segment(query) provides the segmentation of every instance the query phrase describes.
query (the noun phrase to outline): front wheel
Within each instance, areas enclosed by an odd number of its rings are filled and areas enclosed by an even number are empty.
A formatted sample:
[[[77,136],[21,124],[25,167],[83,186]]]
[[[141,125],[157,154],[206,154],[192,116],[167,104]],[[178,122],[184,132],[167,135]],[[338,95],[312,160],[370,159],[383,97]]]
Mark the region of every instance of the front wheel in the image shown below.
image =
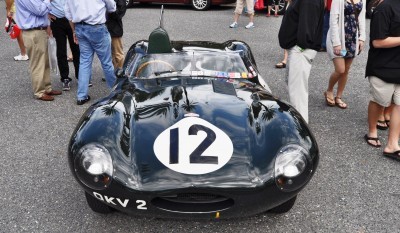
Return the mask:
[[[287,1],[285,0],[279,0],[278,3],[279,1],[278,6],[278,13],[279,15],[283,15],[285,13]],[[271,14],[275,14],[275,5],[273,5],[271,10]]]
[[[297,197],[297,194],[296,196],[278,206],[277,206],[272,209],[268,210],[268,212],[273,213],[280,214],[288,212],[294,205]]]
[[[110,213],[114,210],[113,209],[102,202],[89,194],[86,192],[85,193],[86,198],[87,202],[87,203],[92,210],[97,213],[106,214]]]
[[[209,9],[211,4],[211,0],[191,0],[192,4],[192,7],[196,10],[201,11]]]

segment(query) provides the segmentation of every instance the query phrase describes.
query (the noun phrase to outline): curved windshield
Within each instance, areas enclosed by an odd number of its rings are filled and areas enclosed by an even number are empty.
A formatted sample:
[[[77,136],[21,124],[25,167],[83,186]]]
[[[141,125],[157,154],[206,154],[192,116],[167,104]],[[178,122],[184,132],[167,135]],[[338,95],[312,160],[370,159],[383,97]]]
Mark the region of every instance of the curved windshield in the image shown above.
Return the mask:
[[[133,65],[136,67],[131,67],[132,72],[130,72],[131,76],[142,78],[157,78],[165,76],[178,75],[203,76],[237,78],[248,78],[248,70],[238,52],[234,52],[220,51],[216,52],[204,51],[191,51],[189,52],[182,52],[159,54],[149,54],[142,56],[137,63]]]

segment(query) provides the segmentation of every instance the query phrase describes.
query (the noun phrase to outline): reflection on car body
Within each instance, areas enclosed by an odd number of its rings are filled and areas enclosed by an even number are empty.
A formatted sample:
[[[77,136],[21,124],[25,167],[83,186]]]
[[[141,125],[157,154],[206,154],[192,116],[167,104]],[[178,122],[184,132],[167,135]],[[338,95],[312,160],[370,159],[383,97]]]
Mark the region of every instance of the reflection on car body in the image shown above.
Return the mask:
[[[73,175],[84,190],[87,201],[92,210],[101,213],[108,213],[113,210],[153,217],[186,218],[228,218],[248,216],[268,211],[278,213],[289,211],[294,205],[297,195],[307,184],[315,172],[319,158],[318,147],[314,137],[302,117],[293,107],[272,95],[267,84],[258,72],[256,63],[249,47],[245,42],[232,40],[222,43],[203,41],[170,41],[164,28],[160,27],[153,31],[148,40],[139,41],[133,44],[127,54],[122,70],[116,72],[118,77],[112,92],[92,105],[83,115],[72,135],[68,149],[69,162]]]

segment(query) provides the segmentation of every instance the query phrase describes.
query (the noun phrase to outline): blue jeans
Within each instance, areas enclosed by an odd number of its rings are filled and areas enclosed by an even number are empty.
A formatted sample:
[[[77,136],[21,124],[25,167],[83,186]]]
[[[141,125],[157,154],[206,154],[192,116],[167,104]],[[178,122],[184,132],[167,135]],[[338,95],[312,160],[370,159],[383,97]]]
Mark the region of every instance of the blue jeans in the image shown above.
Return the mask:
[[[111,88],[115,82],[116,78],[114,72],[114,68],[112,63],[111,42],[111,38],[107,28],[105,24],[97,25],[93,25],[75,24],[75,30],[79,45],[80,52],[80,56],[79,75],[78,82],[77,99],[80,100],[86,99],[88,95],[88,85],[92,75],[92,64],[95,51],[101,63],[105,78],[108,86]]]
[[[329,24],[330,18],[330,11],[325,10],[324,16],[323,33],[322,41],[321,46],[322,48],[326,49],[327,31],[328,33],[330,22]]]

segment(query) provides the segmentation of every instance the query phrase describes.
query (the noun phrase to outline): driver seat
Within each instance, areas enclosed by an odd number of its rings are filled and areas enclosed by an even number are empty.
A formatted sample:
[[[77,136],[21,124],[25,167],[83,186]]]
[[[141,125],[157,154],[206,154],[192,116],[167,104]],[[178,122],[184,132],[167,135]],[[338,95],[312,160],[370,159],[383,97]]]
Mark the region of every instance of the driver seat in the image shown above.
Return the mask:
[[[159,27],[154,30],[151,33],[149,37],[148,44],[148,48],[147,52],[148,54],[165,53],[170,53],[172,52],[172,48],[168,33],[161,27]]]

